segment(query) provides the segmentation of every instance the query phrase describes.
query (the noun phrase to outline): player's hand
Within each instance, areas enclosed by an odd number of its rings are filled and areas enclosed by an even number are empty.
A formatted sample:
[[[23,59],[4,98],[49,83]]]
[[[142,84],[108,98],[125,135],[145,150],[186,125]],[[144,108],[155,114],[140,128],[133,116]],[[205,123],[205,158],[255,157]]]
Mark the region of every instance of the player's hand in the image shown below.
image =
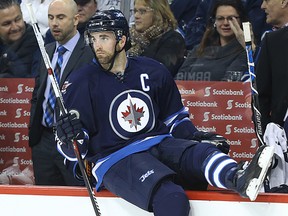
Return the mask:
[[[80,120],[76,114],[76,112],[71,111],[66,114],[61,115],[57,120],[56,128],[56,132],[58,137],[61,141],[62,142],[69,145],[70,144],[71,144],[73,140],[80,138],[81,139],[83,133],[82,128],[82,124]]]
[[[198,131],[193,134],[193,140],[196,140],[200,142],[205,142],[210,143],[216,145],[218,149],[222,151],[223,153],[228,154],[230,149],[230,145],[227,143],[227,139],[220,135],[215,133],[209,132]]]

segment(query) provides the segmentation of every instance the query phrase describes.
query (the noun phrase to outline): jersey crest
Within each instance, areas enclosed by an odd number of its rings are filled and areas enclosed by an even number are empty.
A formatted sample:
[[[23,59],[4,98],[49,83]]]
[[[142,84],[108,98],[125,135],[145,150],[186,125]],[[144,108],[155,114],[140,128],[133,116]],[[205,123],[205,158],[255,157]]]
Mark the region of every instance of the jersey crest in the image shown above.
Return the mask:
[[[141,91],[137,90],[128,90],[121,93],[115,97],[110,106],[109,113],[109,118],[111,126],[116,134],[120,137],[124,139],[128,139],[132,136],[135,136],[135,134],[147,132],[152,130],[155,124],[155,117],[152,103],[151,99],[149,95]]]

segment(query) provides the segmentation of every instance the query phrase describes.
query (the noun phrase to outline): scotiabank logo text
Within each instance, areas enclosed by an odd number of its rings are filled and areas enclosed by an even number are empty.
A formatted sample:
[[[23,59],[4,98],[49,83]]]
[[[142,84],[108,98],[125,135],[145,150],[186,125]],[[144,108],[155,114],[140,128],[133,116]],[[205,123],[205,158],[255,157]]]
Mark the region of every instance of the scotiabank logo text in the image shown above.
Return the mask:
[[[17,87],[17,94],[22,94],[24,92],[33,92],[33,89],[35,88],[28,86],[23,85],[25,84],[19,84]]]
[[[241,108],[245,109],[247,108],[251,108],[251,104],[248,102],[243,103],[237,102],[234,103],[234,100],[228,100],[227,103],[227,108],[225,109],[229,110],[233,108],[233,107],[237,108]]]
[[[23,116],[30,116],[30,111],[24,110],[22,108],[18,108],[16,111],[15,116],[15,118],[19,118]]]
[[[23,123],[9,122],[0,122],[0,128],[28,128],[28,124],[27,123]]]
[[[250,134],[254,134],[255,132],[255,130],[251,127],[240,127],[242,128],[236,127],[232,127],[232,125],[226,125],[226,130],[225,134],[231,134],[233,130],[233,133],[239,133]]]
[[[24,99],[14,98],[0,98],[0,103],[3,104],[30,104],[30,100],[28,98]]]
[[[215,108],[219,106],[218,105],[216,101],[212,102],[200,101],[187,101],[186,104],[187,107],[211,107]]]
[[[184,95],[195,95],[196,91],[193,89],[186,89],[180,88],[182,89],[179,89],[180,94],[182,95],[186,94]]]
[[[211,95],[211,91],[212,91],[212,95],[221,95],[226,96],[224,95],[231,96],[242,96],[244,95],[244,91],[243,90],[239,90],[223,89],[211,89],[211,87],[206,87],[204,91],[204,96],[207,97]]]
[[[203,122],[206,122],[210,120],[223,121],[223,120],[236,121],[241,121],[243,120],[243,116],[242,115],[238,115],[222,114],[219,115],[213,114],[210,115],[210,112],[205,112],[203,115]]]
[[[8,86],[0,86],[0,92],[8,92],[9,91]]]

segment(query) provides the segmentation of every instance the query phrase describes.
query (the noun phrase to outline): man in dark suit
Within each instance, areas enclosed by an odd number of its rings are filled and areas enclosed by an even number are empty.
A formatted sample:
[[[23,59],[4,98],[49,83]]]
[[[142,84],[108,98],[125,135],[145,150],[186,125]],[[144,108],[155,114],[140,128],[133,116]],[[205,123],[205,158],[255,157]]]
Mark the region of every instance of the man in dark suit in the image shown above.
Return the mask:
[[[43,59],[38,66],[39,69],[31,102],[31,114],[29,132],[29,144],[32,149],[32,156],[35,180],[36,185],[80,185],[65,167],[64,163],[64,159],[59,153],[56,148],[55,138],[53,129],[57,113],[57,103],[54,108],[51,104],[53,96],[50,91],[51,85]],[[47,45],[46,49],[51,61],[55,76],[60,71],[60,77],[59,86],[61,87],[67,76],[74,70],[92,61],[94,55],[89,47],[85,46],[84,39],[77,30],[79,18],[77,11],[77,6],[74,0],[53,0],[49,6],[48,13],[48,17],[49,27],[56,41]],[[57,51],[59,47],[63,47],[66,51],[62,55]],[[47,110],[50,110],[51,118],[51,123],[47,119]],[[58,62],[61,57],[61,64]]]
[[[288,89],[287,85],[288,81],[288,64],[287,60],[288,52],[288,26],[277,31],[267,33],[262,42],[262,47],[256,69],[257,75],[256,79],[259,96],[259,105],[260,109],[262,126],[264,132],[268,123],[273,122],[278,124],[283,127],[284,123],[284,119],[288,106]]]
[[[273,30],[266,34],[261,43],[261,51],[256,62],[256,74],[257,72],[256,80],[259,96],[259,105],[261,116],[262,129],[264,134],[264,132],[268,123],[273,122],[283,126],[284,124],[284,119],[288,105],[288,93],[286,89],[288,78],[288,66],[287,61],[288,51],[288,47],[287,43],[288,39],[288,30],[286,26],[288,25],[288,0],[278,1],[272,1],[263,1],[261,8],[266,12],[266,22],[273,26]]]
[[[76,3],[78,8],[79,20],[77,27],[77,29],[81,35],[83,35],[85,30],[86,25],[90,18],[94,15],[97,10],[97,1],[95,0],[74,0]],[[44,39],[45,44],[47,44],[55,41],[55,39],[52,34],[50,29],[48,29],[45,35],[45,41]]]

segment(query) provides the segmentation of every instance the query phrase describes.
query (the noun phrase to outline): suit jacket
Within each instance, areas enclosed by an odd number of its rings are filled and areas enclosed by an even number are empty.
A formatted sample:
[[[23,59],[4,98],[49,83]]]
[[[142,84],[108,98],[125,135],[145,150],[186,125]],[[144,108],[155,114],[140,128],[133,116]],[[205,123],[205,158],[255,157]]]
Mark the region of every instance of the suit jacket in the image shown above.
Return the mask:
[[[259,105],[261,116],[261,120],[263,131],[265,131],[266,126],[269,122],[273,122],[283,126],[284,122],[283,121],[286,111],[288,107],[288,29],[286,26],[285,28],[272,32],[268,33],[263,40],[262,46],[259,57],[259,61],[257,62],[256,69],[257,76],[256,77],[256,82],[259,95]]]
[[[47,70],[45,65],[43,59],[41,59],[38,68],[38,74],[35,79],[35,87],[32,96],[31,104],[31,108],[29,130],[29,146],[33,146],[37,144],[41,137],[44,127],[42,126],[43,110],[42,106],[44,99],[44,95],[46,87],[47,76],[48,76]],[[59,85],[60,89],[64,82],[66,78],[72,71],[77,69],[86,64],[92,62],[94,55],[90,47],[85,45],[83,36],[80,37],[71,55],[63,72]],[[56,42],[52,43],[48,44],[45,47],[51,61],[54,52],[56,48]]]

